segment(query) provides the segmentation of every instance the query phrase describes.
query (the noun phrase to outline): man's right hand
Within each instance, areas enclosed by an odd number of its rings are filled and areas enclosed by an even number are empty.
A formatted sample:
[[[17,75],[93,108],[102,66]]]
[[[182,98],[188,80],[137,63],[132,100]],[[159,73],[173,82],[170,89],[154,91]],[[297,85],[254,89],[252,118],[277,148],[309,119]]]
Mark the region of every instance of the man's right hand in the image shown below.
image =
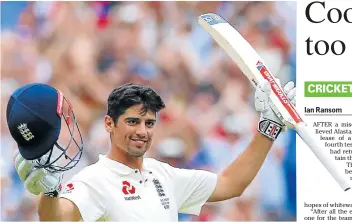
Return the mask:
[[[15,166],[16,170],[21,180],[23,181],[26,188],[29,192],[35,195],[42,193],[47,196],[53,197],[57,197],[61,189],[62,173],[53,173],[49,172],[43,168],[35,168],[35,160],[25,160],[22,156],[17,149],[14,156]]]

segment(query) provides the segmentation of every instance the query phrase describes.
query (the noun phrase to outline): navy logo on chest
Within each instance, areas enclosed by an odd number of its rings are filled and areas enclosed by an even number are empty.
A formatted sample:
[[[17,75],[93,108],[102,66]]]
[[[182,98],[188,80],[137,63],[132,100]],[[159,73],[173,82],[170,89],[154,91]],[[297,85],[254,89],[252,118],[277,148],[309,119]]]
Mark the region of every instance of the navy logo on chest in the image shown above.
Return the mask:
[[[166,195],[164,190],[158,179],[153,179],[153,183],[160,199],[161,205],[165,208],[163,209],[168,209],[170,208],[169,199]]]

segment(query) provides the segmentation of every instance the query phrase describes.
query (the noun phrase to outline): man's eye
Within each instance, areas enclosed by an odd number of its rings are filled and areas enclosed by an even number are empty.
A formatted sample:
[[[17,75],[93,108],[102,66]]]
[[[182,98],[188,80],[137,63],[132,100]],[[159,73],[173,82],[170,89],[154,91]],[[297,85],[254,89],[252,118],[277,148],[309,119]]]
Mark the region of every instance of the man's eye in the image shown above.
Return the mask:
[[[148,122],[146,123],[147,127],[152,127],[156,124],[153,122]]]
[[[128,122],[127,120],[128,124],[133,125],[137,124],[137,121],[135,120],[128,120]]]

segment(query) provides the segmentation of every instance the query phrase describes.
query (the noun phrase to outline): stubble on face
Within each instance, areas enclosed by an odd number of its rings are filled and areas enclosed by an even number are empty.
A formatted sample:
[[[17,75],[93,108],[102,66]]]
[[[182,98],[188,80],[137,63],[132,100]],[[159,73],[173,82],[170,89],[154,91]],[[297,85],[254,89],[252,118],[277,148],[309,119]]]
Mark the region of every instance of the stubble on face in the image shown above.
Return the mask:
[[[124,150],[125,153],[132,157],[142,157],[149,149],[151,145],[154,127],[155,121],[155,113],[149,111],[145,113],[142,112],[143,105],[136,105],[126,110],[126,112],[120,116],[116,128],[116,133],[118,138],[116,138],[117,145]]]

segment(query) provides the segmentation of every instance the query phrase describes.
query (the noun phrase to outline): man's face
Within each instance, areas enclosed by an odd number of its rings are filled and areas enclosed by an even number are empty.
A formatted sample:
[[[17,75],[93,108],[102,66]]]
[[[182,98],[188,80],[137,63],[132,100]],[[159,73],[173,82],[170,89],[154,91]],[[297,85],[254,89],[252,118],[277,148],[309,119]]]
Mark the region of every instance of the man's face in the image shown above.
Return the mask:
[[[126,110],[124,114],[120,116],[115,126],[112,122],[111,133],[112,144],[116,147],[122,149],[131,156],[135,157],[139,157],[143,156],[146,151],[150,148],[152,140],[154,128],[156,120],[155,115],[152,111],[149,111],[143,115],[141,113],[142,105],[135,105]]]

